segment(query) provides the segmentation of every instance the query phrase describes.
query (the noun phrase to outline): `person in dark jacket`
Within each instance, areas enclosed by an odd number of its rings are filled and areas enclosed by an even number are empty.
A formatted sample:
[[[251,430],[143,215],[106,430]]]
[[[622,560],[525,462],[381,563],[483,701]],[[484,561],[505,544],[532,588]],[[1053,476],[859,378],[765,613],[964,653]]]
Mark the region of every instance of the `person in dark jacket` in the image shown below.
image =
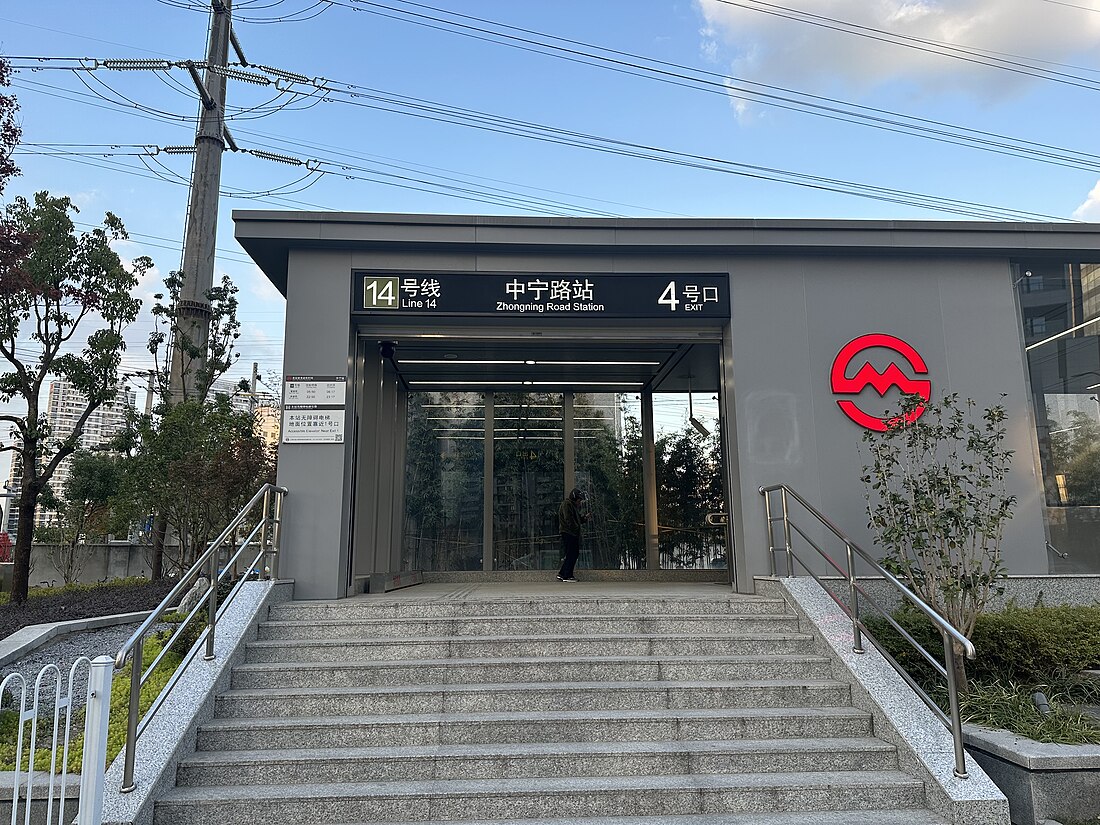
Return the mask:
[[[559,508],[558,517],[564,555],[564,559],[558,574],[558,580],[566,582],[575,582],[574,569],[579,553],[582,526],[588,519],[588,515],[582,512],[582,505],[586,498],[586,493],[575,487],[562,502]]]

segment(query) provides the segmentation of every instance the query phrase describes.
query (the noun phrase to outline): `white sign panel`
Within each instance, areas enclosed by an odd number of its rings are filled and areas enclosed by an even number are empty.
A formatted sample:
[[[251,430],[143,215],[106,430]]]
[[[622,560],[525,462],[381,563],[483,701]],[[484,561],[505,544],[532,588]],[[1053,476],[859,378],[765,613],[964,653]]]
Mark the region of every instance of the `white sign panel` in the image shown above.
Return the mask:
[[[289,406],[301,405],[344,406],[345,402],[347,381],[345,376],[311,376],[287,375],[285,379],[284,405]]]
[[[285,408],[282,434],[283,443],[344,443],[344,423],[345,413],[343,408],[323,408],[304,406],[293,408]]]
[[[286,375],[284,385],[284,409],[282,433],[282,442],[290,444],[317,443],[342,444],[344,440],[344,431],[346,388],[346,376]]]

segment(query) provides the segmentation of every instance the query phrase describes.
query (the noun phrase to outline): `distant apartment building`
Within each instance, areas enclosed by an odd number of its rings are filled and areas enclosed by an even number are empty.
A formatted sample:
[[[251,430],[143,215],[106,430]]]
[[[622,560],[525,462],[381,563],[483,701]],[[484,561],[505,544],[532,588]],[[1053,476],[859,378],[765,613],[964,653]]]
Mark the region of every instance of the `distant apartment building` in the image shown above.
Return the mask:
[[[136,404],[136,392],[123,386],[115,400],[105,403],[92,412],[85,423],[79,442],[79,449],[88,450],[105,445],[124,427],[127,409],[134,409]],[[46,413],[46,417],[51,429],[51,441],[63,440],[72,434],[87,404],[86,398],[68,381],[56,380],[50,383]],[[14,542],[17,534],[18,509],[15,505],[21,490],[22,464],[21,458],[17,452],[12,458],[8,487],[14,496],[7,518],[7,531]],[[59,464],[50,482],[51,489],[60,494],[69,478],[71,461],[67,458]],[[39,512],[36,516],[36,524],[46,523],[49,513]]]
[[[281,428],[281,402],[278,396],[268,392],[260,391],[254,393],[242,388],[242,381],[247,384],[247,379],[235,379],[222,377],[211,385],[211,396],[218,395],[227,396],[231,407],[238,412],[251,412],[255,421],[255,434],[263,439],[270,448],[278,445]]]
[[[261,394],[257,399],[257,405],[254,412],[256,424],[256,435],[262,438],[268,447],[278,447],[281,429],[281,404],[277,398]]]

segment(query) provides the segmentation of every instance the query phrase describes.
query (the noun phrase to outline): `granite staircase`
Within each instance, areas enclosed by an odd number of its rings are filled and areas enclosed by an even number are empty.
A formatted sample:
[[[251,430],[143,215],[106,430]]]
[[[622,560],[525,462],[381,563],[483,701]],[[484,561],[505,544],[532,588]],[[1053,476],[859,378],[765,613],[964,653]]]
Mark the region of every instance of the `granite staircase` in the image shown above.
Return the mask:
[[[522,599],[419,599],[413,589],[394,596],[276,605],[233,674],[231,689],[216,697],[215,718],[198,729],[196,752],[178,765],[177,786],[156,803],[154,825],[238,825],[456,822],[513,825],[944,825],[926,806],[924,784],[899,770],[896,748],[875,736],[870,715],[852,706],[849,692],[781,599],[738,596],[711,584],[692,597],[583,596],[585,585],[561,585],[561,590]]]

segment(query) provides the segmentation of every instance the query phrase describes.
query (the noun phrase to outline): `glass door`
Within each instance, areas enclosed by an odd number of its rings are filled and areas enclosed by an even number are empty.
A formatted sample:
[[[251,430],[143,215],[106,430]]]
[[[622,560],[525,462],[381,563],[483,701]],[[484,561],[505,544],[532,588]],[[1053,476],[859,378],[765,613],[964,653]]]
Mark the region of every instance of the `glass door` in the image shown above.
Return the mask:
[[[559,393],[498,393],[494,396],[493,415],[493,520],[492,537],[494,570],[548,570],[558,568],[561,559],[557,514],[559,505],[564,497],[564,443],[563,396]]]
[[[450,571],[482,569],[485,424],[485,402],[481,393],[442,392],[438,393],[411,392],[408,397],[407,442],[405,468],[404,515],[402,525],[402,570]]]

